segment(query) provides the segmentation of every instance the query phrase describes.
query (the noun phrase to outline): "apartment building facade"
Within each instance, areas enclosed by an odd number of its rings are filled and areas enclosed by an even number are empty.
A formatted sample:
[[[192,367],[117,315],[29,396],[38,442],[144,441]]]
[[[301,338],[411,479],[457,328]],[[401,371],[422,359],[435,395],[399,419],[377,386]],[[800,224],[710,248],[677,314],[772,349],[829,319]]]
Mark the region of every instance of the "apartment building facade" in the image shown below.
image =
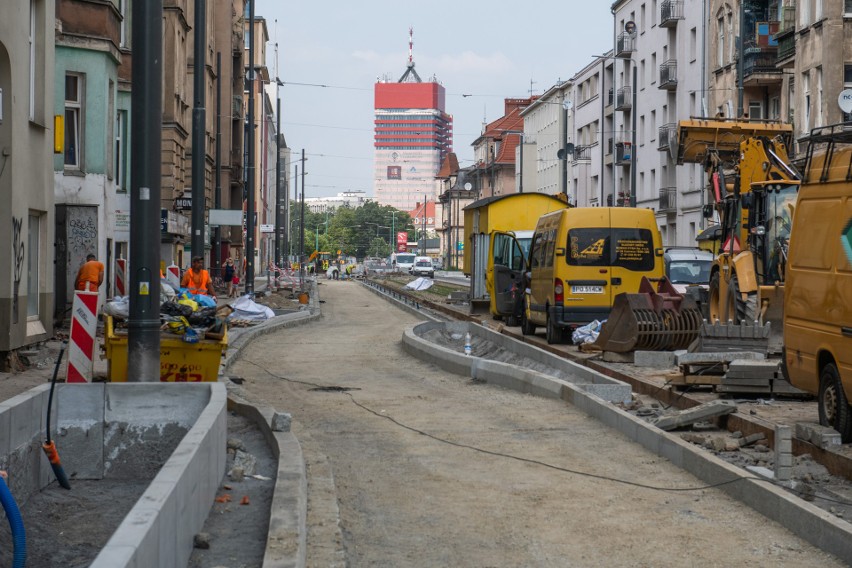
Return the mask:
[[[559,154],[569,143],[573,143],[574,91],[573,83],[559,81],[519,112],[523,119],[524,143],[523,149],[525,156],[524,162],[525,190],[549,194],[566,193],[573,202],[575,194],[572,172],[573,164],[570,154]],[[520,163],[521,153],[519,149],[517,159]]]
[[[698,165],[676,165],[675,155],[677,121],[703,114],[704,101],[702,95],[707,91],[704,59],[706,8],[704,0],[624,0],[613,3],[615,45],[613,51],[614,115],[612,128],[616,138],[613,156],[613,202],[655,210],[665,245],[693,245],[705,222],[701,212],[705,197],[703,172]]]
[[[11,3],[3,7],[3,16],[0,20],[0,157],[0,205],[9,215],[3,231],[5,246],[0,249],[0,263],[6,276],[0,280],[0,352],[4,355],[1,366],[6,370],[8,352],[53,336],[53,283],[54,197],[52,172],[54,85],[54,51],[55,5],[53,0],[30,0]]]

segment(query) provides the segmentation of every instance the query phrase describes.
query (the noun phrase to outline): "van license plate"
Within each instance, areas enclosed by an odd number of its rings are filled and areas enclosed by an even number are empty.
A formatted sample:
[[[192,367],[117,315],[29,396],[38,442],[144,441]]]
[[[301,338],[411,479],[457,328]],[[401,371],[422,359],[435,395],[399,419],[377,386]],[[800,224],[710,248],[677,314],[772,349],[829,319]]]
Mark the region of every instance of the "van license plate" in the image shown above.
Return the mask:
[[[605,289],[601,286],[571,286],[571,294],[603,294]]]

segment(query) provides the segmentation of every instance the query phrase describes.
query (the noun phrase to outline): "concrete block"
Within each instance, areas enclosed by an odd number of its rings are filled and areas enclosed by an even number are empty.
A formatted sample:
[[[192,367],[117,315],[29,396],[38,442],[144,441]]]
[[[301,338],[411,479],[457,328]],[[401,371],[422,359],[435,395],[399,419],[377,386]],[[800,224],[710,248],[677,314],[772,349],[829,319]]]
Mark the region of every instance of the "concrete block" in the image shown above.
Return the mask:
[[[663,430],[671,430],[689,425],[696,422],[710,419],[732,413],[737,410],[737,406],[734,402],[725,400],[716,400],[688,409],[682,411],[676,414],[659,417],[651,423]]]
[[[0,404],[0,460],[11,453],[11,442],[12,438],[11,427],[11,407],[5,404]]]
[[[643,367],[661,369],[667,369],[675,366],[675,356],[674,352],[668,351],[634,351],[634,365],[638,367]]]
[[[11,451],[27,446],[40,435],[39,430],[41,423],[40,411],[42,407],[38,398],[24,394],[8,400],[10,419],[10,447]]]
[[[69,384],[61,385],[56,389],[54,402],[57,406],[57,421],[55,422],[58,444],[62,446],[75,448],[75,452],[62,456],[66,473],[81,479],[102,479],[104,474],[104,398],[105,386],[102,382],[91,384]]]
[[[627,363],[629,364],[634,362],[634,356],[633,352],[625,353],[620,353],[608,351],[604,351],[602,355],[602,360],[606,362],[617,363]]]
[[[795,423],[795,434],[797,438],[811,443],[823,449],[841,445],[841,435],[836,430],[813,423]]]
[[[291,428],[292,417],[289,413],[275,412],[273,415],[271,423],[271,427],[273,431],[282,432],[289,432]]]
[[[677,365],[694,365],[703,364],[726,363],[735,360],[764,360],[766,357],[765,353],[757,352],[697,352],[695,353],[688,353],[678,356],[677,361]]]
[[[121,546],[105,546],[98,555],[94,561],[89,568],[111,568],[129,566],[136,566],[134,559],[136,547],[131,545],[125,545]]]

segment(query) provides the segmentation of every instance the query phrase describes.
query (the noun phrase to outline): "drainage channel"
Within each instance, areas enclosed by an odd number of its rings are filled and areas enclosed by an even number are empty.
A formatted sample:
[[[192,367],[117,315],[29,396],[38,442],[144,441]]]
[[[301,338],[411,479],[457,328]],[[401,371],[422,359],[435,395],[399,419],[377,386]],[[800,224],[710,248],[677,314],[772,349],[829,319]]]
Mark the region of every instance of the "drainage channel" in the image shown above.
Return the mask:
[[[512,329],[498,325],[500,333],[521,342],[529,344],[599,372],[607,376],[628,383],[635,393],[653,398],[662,404],[680,409],[686,409],[700,405],[707,401],[694,398],[687,393],[674,391],[646,379],[615,369],[600,361],[592,359],[588,356],[566,352],[564,348],[548,344],[542,340],[522,335],[518,329]],[[427,310],[437,312],[452,320],[479,323],[491,315],[474,314],[417,296],[407,291],[396,289],[376,280],[365,280],[364,284],[386,296],[409,306],[417,306],[418,310]],[[826,449],[794,436],[792,440],[794,456],[808,454],[831,474],[842,477],[852,481],[852,456],[848,446],[839,446],[839,451]],[[737,413],[726,416],[725,428],[731,432],[742,432],[743,436],[763,433],[770,448],[774,446],[775,430],[776,424],[758,417]]]

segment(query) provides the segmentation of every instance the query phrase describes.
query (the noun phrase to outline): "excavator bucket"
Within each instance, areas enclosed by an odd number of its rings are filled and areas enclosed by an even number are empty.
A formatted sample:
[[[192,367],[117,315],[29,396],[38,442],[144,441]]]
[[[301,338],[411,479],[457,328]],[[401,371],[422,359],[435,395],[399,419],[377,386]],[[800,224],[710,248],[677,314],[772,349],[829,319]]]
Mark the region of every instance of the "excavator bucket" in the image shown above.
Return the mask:
[[[792,128],[789,124],[773,123],[758,121],[753,122],[729,119],[691,119],[679,121],[677,137],[677,151],[676,160],[679,165],[686,163],[704,163],[710,149],[722,155],[737,155],[740,151],[740,144],[743,140],[758,137],[764,137],[773,138],[780,135],[784,138],[789,138],[792,133]]]
[[[643,278],[638,293],[633,294],[623,293],[616,296],[610,315],[602,327],[597,340],[591,345],[592,349],[623,353],[635,350],[666,350],[685,349],[697,338],[703,319],[700,310],[694,300],[677,292],[667,278],[660,280],[656,289],[647,278]]]

